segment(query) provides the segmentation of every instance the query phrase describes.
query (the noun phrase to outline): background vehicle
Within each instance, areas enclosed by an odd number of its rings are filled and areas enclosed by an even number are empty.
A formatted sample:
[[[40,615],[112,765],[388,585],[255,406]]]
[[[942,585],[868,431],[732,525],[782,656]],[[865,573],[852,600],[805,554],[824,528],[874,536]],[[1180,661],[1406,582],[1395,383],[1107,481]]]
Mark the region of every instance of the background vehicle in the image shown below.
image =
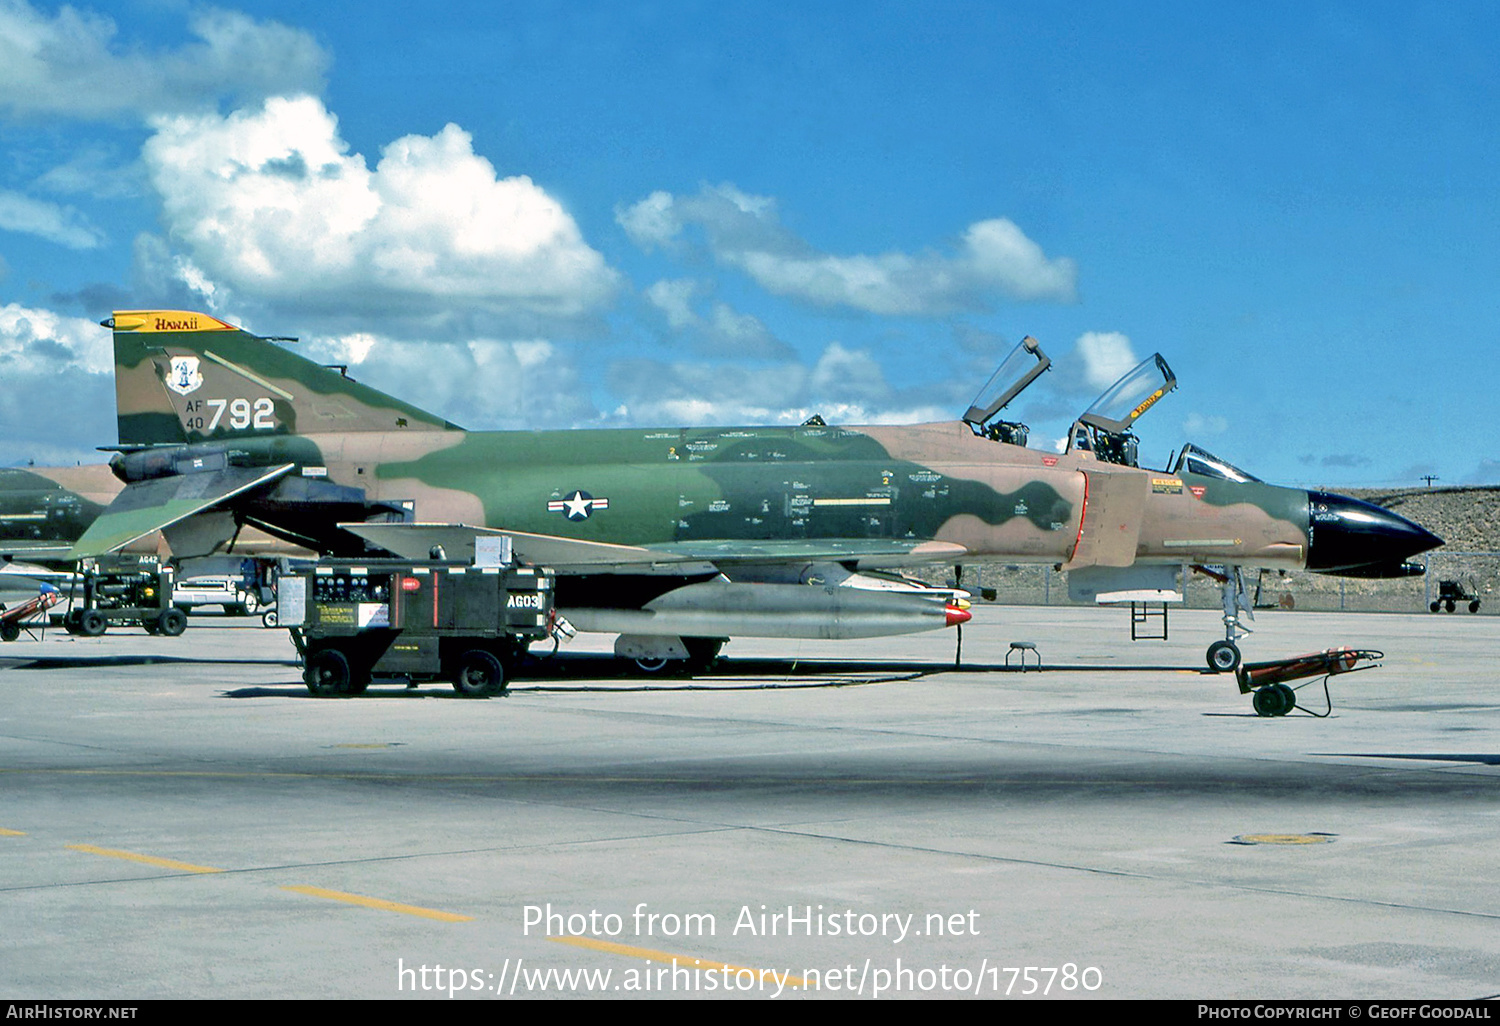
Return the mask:
[[[212,575],[189,578],[178,582],[173,590],[172,605],[185,613],[204,606],[221,606],[226,615],[251,615],[259,612],[261,605],[259,596],[243,587],[243,582],[237,577],[222,575]]]
[[[1481,602],[1476,583],[1473,576],[1457,580],[1440,580],[1439,585],[1439,592],[1436,600],[1432,601],[1429,606],[1430,611],[1436,613],[1442,608],[1451,613],[1455,611],[1456,605],[1466,604],[1469,612],[1478,613]]]

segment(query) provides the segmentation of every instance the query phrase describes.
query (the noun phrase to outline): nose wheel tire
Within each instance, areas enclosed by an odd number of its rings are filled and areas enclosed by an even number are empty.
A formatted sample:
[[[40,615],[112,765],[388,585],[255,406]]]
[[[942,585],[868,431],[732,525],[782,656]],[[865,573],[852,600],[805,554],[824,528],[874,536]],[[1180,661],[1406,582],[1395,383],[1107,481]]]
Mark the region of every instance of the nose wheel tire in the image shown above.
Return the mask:
[[[1206,658],[1209,669],[1214,672],[1231,672],[1239,667],[1241,660],[1241,654],[1236,645],[1228,641],[1217,641],[1207,648]]]

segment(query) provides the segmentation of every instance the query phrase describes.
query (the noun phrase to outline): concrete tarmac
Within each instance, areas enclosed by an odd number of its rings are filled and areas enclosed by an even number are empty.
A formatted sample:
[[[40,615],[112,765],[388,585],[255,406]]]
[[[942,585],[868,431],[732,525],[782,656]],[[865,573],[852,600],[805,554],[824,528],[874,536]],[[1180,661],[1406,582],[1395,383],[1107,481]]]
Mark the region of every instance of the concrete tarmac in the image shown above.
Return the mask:
[[[963,668],[954,670],[954,631],[867,642],[734,641],[714,675],[693,681],[641,677],[608,658],[610,638],[580,639],[498,699],[461,700],[445,685],[377,685],[356,700],[309,697],[285,634],[247,620],[198,615],[178,640],[123,629],[96,640],[55,635],[0,646],[0,994],[11,999],[616,997],[999,996],[1042,998],[1477,998],[1500,994],[1500,617],[1263,612],[1242,647],[1252,661],[1348,644],[1385,651],[1381,667],[1332,679],[1332,715],[1259,719],[1229,677],[1204,673],[1204,647],[1223,631],[1212,612],[1174,612],[1170,641],[1131,642],[1125,610],[982,607],[964,632]],[[1036,644],[1042,671],[1004,669],[1013,640]],[[1323,713],[1321,685],[1301,689],[1298,704]]]

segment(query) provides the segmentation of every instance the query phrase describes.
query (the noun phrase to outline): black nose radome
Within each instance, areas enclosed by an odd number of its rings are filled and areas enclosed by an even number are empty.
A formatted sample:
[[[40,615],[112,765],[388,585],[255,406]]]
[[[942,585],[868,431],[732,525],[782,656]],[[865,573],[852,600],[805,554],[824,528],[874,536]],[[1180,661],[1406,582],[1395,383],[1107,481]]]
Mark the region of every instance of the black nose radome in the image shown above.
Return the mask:
[[[1398,564],[1416,554],[1443,545],[1442,540],[1424,528],[1386,509],[1352,497],[1319,491],[1308,491],[1310,541],[1307,569],[1325,572],[1335,572],[1381,564]]]

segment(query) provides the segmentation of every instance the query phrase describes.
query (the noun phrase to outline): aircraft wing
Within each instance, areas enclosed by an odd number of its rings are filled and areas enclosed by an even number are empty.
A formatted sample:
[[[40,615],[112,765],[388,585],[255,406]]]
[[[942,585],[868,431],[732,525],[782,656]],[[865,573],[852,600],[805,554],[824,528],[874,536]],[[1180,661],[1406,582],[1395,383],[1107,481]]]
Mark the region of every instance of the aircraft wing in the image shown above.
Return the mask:
[[[723,539],[635,546],[605,543],[458,524],[345,523],[338,526],[406,559],[428,559],[433,546],[441,545],[449,559],[472,558],[476,535],[509,536],[515,556],[524,562],[548,566],[564,572],[693,572],[696,564],[704,570],[732,563],[853,562],[880,567],[942,561],[963,556],[968,550],[956,544],[914,539],[825,539],[769,541]]]
[[[126,486],[109,506],[82,535],[68,554],[68,559],[75,560],[113,552],[154,531],[163,529],[238,495],[283,476],[296,465],[289,463],[274,468],[229,468],[135,482]]]
[[[67,560],[73,547],[67,543],[29,543],[25,541],[14,541],[0,544],[0,560],[7,562],[14,561],[24,563],[44,564]]]

